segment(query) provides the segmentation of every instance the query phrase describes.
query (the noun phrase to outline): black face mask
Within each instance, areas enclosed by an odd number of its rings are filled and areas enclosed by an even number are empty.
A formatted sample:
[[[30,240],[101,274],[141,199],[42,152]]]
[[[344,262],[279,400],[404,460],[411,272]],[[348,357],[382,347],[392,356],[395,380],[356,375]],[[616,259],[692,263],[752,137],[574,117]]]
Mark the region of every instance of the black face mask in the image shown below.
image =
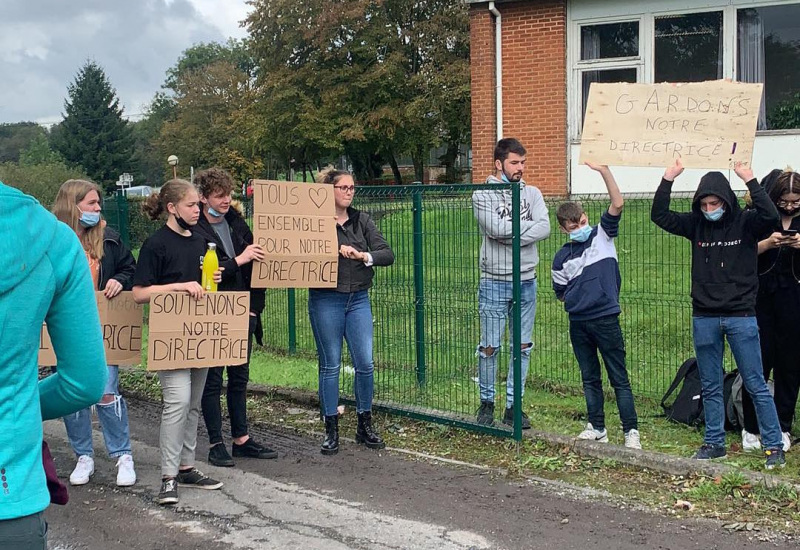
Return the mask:
[[[777,206],[777,210],[783,215],[788,217],[792,217],[796,215],[800,210],[795,208],[796,209],[787,209],[783,207]]]
[[[181,229],[186,230],[191,230],[192,226],[184,220],[179,215],[175,214],[174,215],[177,223]]]

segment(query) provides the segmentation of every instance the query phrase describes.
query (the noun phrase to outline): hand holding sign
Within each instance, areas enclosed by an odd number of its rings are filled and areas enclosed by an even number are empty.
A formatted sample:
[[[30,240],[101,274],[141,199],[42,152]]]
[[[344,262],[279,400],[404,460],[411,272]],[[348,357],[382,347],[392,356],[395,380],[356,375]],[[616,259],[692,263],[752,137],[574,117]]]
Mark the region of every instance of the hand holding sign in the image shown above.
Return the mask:
[[[752,170],[749,164],[741,162],[736,162],[734,166],[734,170],[737,176],[745,182],[745,183],[754,179],[754,175]]]

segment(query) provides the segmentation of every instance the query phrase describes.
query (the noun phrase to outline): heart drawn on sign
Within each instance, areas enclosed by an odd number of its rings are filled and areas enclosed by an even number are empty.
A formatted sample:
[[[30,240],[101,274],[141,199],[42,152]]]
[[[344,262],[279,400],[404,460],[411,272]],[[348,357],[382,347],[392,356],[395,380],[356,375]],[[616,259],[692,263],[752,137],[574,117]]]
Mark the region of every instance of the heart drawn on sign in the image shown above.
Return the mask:
[[[322,207],[326,202],[328,197],[328,193],[327,189],[323,188],[317,188],[319,189],[310,188],[308,194],[310,199],[313,203],[318,209]]]

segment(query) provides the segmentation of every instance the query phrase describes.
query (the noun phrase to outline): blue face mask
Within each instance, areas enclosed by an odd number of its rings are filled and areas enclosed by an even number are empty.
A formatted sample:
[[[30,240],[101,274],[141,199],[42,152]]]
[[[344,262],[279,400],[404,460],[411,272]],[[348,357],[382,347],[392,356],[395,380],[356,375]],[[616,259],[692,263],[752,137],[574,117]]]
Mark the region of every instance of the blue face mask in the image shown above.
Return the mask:
[[[590,236],[592,232],[592,226],[587,223],[587,224],[579,228],[574,230],[569,233],[570,239],[577,242],[585,242]]]
[[[509,179],[507,177],[505,173],[506,172],[501,172],[501,181],[504,183],[511,183]]]
[[[96,226],[100,221],[102,215],[98,212],[83,212],[82,210],[79,220],[80,225],[86,228],[90,228]]]
[[[715,222],[721,219],[725,211],[724,206],[717,209],[709,212],[707,211],[703,211],[703,214],[706,219],[712,222]]]
[[[224,216],[224,214],[220,213],[213,208],[209,204],[208,208],[208,212],[212,217],[219,218]]]

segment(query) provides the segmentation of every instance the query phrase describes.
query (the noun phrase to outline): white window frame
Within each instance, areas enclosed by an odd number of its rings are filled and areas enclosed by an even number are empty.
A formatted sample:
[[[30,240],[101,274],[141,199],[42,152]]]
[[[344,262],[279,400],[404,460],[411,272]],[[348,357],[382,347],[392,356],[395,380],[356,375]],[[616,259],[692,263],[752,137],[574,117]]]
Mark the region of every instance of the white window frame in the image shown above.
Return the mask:
[[[590,70],[637,68],[637,83],[652,83],[654,75],[655,30],[655,17],[672,16],[695,13],[722,12],[723,53],[723,77],[736,80],[737,40],[737,13],[739,9],[767,7],[800,4],[797,0],[728,0],[715,5],[711,1],[703,6],[687,8],[676,8],[673,2],[669,10],[652,9],[644,13],[575,19],[573,19],[574,11],[571,5],[577,0],[572,0],[568,9],[567,61],[568,69],[568,114],[568,135],[570,144],[579,144],[582,119],[582,72]],[[639,22],[639,56],[581,61],[581,27],[624,22]],[[800,128],[790,130],[759,130],[756,135],[800,134]],[[634,0],[628,0],[632,5]]]

